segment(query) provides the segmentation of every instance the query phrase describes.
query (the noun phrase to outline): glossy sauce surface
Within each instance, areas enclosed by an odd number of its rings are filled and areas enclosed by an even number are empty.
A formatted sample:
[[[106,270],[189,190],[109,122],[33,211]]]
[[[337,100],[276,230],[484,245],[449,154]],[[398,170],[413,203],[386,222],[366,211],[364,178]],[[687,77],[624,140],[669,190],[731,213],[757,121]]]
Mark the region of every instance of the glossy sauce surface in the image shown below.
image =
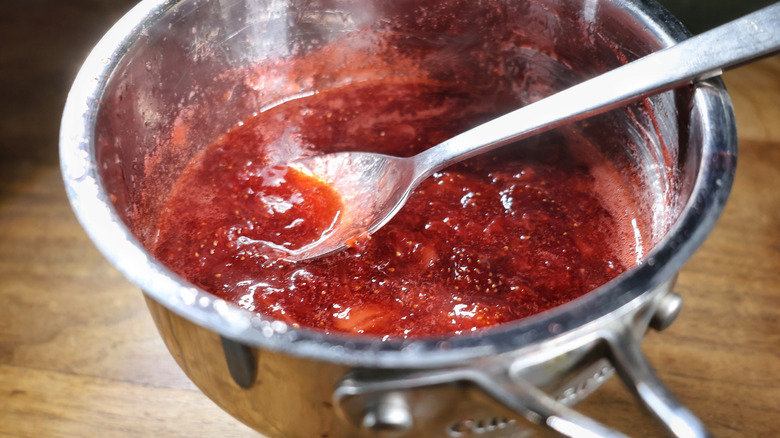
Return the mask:
[[[577,298],[620,274],[632,260],[626,260],[617,229],[621,226],[597,194],[597,182],[588,166],[574,160],[568,151],[578,145],[550,135],[547,143],[506,149],[445,169],[422,183],[399,214],[364,245],[323,259],[296,263],[280,260],[280,248],[293,249],[316,240],[334,221],[342,201],[328,188],[283,166],[291,158],[335,150],[366,150],[398,155],[414,154],[496,114],[477,97],[429,81],[391,84],[369,83],[353,84],[284,103],[248,119],[201,151],[180,176],[160,217],[153,252],[165,264],[195,284],[242,307],[297,325],[330,331],[380,335],[394,338],[465,332],[529,316]]]

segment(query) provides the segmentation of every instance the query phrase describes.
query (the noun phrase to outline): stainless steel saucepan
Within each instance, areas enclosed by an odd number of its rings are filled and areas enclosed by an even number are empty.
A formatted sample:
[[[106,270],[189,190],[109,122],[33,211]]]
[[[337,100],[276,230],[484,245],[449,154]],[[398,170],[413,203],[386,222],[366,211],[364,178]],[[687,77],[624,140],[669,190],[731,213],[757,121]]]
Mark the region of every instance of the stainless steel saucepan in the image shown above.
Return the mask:
[[[267,436],[292,438],[381,436],[522,437],[537,429],[569,436],[614,436],[618,433],[576,412],[572,407],[616,373],[670,435],[706,436],[705,427],[664,388],[638,347],[648,327],[661,330],[674,321],[682,301],[672,290],[677,272],[710,231],[727,198],[736,166],[736,133],[732,107],[722,83],[716,79],[671,91],[559,131],[556,135],[588,139],[626,175],[626,185],[641,201],[640,209],[650,225],[641,262],[612,281],[575,301],[530,318],[473,333],[403,341],[383,341],[380,337],[331,334],[296,327],[240,309],[176,276],[151,256],[146,247],[167,191],[193,155],[238,121],[287,98],[350,81],[338,68],[318,80],[286,71],[282,62],[266,76],[250,78],[228,73],[274,60],[301,59],[340,39],[353,38],[358,47],[371,46],[359,37],[364,30],[406,19],[409,40],[463,68],[476,68],[467,55],[479,47],[499,48],[509,69],[485,71],[486,82],[508,72],[525,79],[515,87],[519,99],[528,102],[688,37],[678,21],[652,0],[436,0],[432,1],[260,0],[143,0],[107,33],[85,62],[68,97],[60,136],[62,171],[74,211],[97,246],[114,265],[144,291],[153,318],[172,355],[200,389],[229,413]],[[361,71],[370,78],[388,73],[370,63]],[[442,34],[441,23],[463,32]],[[494,40],[497,28],[506,39]]]

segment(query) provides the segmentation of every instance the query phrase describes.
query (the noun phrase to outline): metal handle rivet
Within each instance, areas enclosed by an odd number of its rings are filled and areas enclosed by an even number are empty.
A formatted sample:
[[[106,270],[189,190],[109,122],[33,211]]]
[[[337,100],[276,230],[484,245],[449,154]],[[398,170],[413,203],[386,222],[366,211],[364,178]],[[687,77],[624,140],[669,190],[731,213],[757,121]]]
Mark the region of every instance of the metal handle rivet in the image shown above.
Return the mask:
[[[362,427],[379,432],[402,433],[411,429],[413,421],[409,406],[403,394],[396,392],[390,392],[382,395],[369,405],[363,418]]]
[[[678,294],[674,292],[670,292],[662,298],[649,324],[655,330],[661,331],[667,328],[672,324],[679,314],[683,303],[683,298]]]

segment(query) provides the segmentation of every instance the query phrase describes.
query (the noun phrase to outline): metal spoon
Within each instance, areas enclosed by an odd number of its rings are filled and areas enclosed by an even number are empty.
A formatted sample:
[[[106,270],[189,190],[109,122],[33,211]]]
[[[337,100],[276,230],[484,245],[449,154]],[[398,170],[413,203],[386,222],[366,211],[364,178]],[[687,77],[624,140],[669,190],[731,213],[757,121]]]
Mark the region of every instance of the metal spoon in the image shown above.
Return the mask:
[[[726,69],[780,51],[780,2],[625,65],[476,127],[412,157],[402,158],[373,153],[351,152],[328,154],[304,159],[291,163],[292,167],[323,180],[341,194],[344,204],[339,222],[318,241],[290,253],[285,258],[292,260],[304,260],[336,252],[364,236],[369,236],[385,224],[400,210],[415,187],[435,172],[457,162],[568,123],[599,114],[655,93],[719,75]]]

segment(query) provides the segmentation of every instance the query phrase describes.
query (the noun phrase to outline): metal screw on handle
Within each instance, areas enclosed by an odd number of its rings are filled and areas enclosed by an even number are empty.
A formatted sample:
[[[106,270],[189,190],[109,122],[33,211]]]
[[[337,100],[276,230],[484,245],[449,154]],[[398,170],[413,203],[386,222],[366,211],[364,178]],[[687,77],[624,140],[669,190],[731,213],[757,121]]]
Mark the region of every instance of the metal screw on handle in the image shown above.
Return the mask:
[[[656,310],[649,323],[650,327],[658,331],[662,331],[669,327],[676,319],[682,309],[683,299],[678,293],[670,292],[662,298]]]
[[[362,420],[362,428],[369,429],[385,435],[383,436],[391,436],[397,434],[403,434],[411,429],[413,424],[412,414],[408,403],[403,393],[396,391],[386,393],[376,399],[372,405],[367,407]]]

